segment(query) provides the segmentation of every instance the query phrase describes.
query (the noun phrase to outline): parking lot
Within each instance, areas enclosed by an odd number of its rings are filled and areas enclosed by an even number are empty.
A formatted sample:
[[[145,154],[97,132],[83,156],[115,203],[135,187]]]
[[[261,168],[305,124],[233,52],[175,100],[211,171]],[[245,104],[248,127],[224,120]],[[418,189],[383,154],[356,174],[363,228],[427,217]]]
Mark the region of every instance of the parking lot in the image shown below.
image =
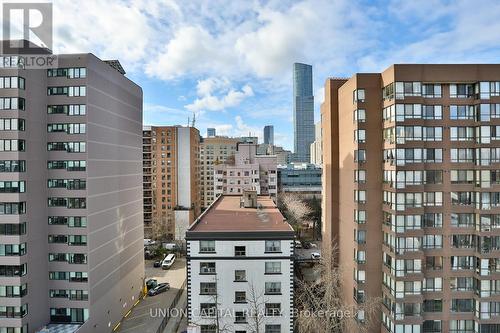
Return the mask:
[[[123,320],[117,332],[131,333],[135,332],[148,333],[156,333],[157,330],[163,318],[158,309],[165,309],[170,306],[172,302],[186,278],[186,267],[185,258],[178,258],[169,270],[165,270],[153,267],[153,261],[149,260],[145,260],[145,271],[146,279],[153,278],[157,279],[158,283],[167,282],[170,284],[170,290],[158,295],[144,298],[137,306],[133,308],[129,315]]]

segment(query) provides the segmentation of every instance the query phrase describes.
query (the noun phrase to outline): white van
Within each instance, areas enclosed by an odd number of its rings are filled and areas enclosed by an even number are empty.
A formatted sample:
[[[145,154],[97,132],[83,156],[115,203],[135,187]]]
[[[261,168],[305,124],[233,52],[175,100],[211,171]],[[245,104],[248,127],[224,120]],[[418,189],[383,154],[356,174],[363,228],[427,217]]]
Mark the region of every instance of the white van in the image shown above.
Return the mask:
[[[173,264],[175,262],[176,256],[175,254],[168,254],[163,261],[161,266],[163,270],[164,269],[169,269]]]

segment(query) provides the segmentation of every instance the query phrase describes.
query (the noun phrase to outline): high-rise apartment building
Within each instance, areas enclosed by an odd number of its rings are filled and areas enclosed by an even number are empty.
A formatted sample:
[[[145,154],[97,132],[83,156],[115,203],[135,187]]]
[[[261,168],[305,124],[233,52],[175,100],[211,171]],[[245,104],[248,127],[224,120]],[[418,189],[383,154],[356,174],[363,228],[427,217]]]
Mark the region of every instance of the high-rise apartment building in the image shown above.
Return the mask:
[[[223,194],[241,194],[245,190],[255,190],[260,195],[267,195],[275,197],[277,193],[277,167],[276,156],[272,155],[257,155],[257,144],[238,143],[234,159],[223,164],[214,165],[214,191],[216,196]]]
[[[274,126],[272,125],[268,125],[264,127],[264,144],[273,145],[274,145]]]
[[[234,160],[237,145],[240,140],[239,138],[219,137],[209,137],[207,138],[202,138],[200,145],[200,172],[201,180],[200,184],[201,194],[201,202],[202,208],[208,208],[216,198],[214,184],[214,165],[223,164],[230,160]]]
[[[257,196],[254,191],[238,195],[222,195],[202,214],[186,233],[187,249],[187,258],[188,324],[202,332],[214,332],[222,328],[236,332],[262,332],[269,333],[294,331],[293,309],[294,253],[294,231],[277,208],[272,199],[266,196]]]
[[[90,54],[58,55],[58,67],[49,70],[18,67],[17,56],[0,56],[0,249],[0,332],[32,333],[49,324],[61,332],[109,332],[141,296],[144,274],[142,208],[141,138],[142,118],[142,89],[119,72],[117,60],[107,63]]]
[[[361,302],[368,297],[378,297],[382,300],[381,311],[370,331],[395,332],[500,332],[500,181],[500,65],[393,65],[382,73],[358,74],[349,79],[328,79],[325,86],[325,101],[321,108],[323,124],[323,239],[327,242],[337,238],[339,251],[339,263],[345,271],[344,281],[345,303]]]
[[[171,126],[148,126],[143,129],[143,163],[144,195],[144,222],[145,234],[149,237],[170,240],[174,239],[178,240],[183,238],[184,233],[187,228],[197,217],[201,211],[200,178],[200,140],[199,131],[193,127]]]
[[[322,130],[321,121],[320,121],[315,124],[315,139],[313,143],[311,144],[310,149],[310,163],[317,165],[322,165]]]
[[[310,162],[310,145],[313,143],[315,134],[314,121],[314,100],[313,91],[312,66],[300,63],[293,63],[293,114],[294,136],[294,150],[293,161],[298,162]]]
[[[207,137],[215,137],[216,135],[216,128],[207,128]]]

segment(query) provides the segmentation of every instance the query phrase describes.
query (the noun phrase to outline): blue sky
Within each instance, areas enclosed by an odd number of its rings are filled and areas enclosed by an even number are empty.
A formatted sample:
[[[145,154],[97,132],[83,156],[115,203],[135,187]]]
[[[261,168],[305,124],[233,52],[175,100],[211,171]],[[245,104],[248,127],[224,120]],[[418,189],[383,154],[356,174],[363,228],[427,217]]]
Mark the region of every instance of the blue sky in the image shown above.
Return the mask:
[[[251,133],[262,137],[262,129],[267,123],[275,126],[276,142],[288,148],[293,146],[291,80],[293,62],[305,62],[313,65],[316,116],[319,120],[319,105],[323,97],[322,84],[328,76],[350,76],[355,72],[381,71],[392,63],[498,63],[500,58],[500,1],[467,1],[364,1],[342,0],[265,1],[243,0],[157,0],[153,1],[117,0],[54,0],[55,52],[91,52],[104,59],[120,59],[127,72],[127,76],[144,88],[144,124],[185,125],[189,116],[196,112],[197,126],[204,136],[208,127],[216,127],[219,134],[234,136]]]

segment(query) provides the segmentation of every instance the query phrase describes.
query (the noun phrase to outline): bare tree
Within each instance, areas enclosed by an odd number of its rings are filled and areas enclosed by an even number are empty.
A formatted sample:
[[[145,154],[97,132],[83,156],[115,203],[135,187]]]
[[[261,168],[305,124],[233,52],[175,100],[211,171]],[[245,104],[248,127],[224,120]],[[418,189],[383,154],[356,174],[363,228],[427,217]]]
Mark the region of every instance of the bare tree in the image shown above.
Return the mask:
[[[153,239],[158,240],[164,240],[166,239],[167,229],[166,221],[161,218],[162,217],[156,216],[152,219],[151,225],[152,229],[152,235]]]
[[[296,283],[295,293],[296,327],[299,332],[335,333],[348,332],[367,332],[370,328],[371,324],[378,314],[380,303],[379,298],[366,298],[357,304],[349,305],[343,300],[342,295],[345,291],[342,283],[344,274],[342,268],[337,266],[335,259],[336,249],[333,245],[332,247],[324,249],[321,259],[317,260],[315,267],[316,273],[316,277],[313,281],[299,280]]]
[[[311,209],[304,201],[301,197],[295,194],[288,193],[280,194],[280,200],[282,205],[286,211],[287,214],[292,223],[302,223],[306,222],[308,217],[311,213]]]
[[[259,333],[263,332],[264,324],[266,320],[265,313],[265,305],[267,301],[264,296],[265,290],[259,290],[255,288],[254,284],[249,282],[248,284],[248,288],[247,303],[249,304],[248,315],[248,322],[247,326],[248,332],[253,333]]]
[[[209,325],[215,328],[216,333],[228,333],[233,331],[232,325],[226,321],[222,315],[222,311],[221,306],[219,290],[218,279],[215,275],[214,280],[216,287],[216,291],[210,297],[210,303],[213,304],[211,309],[204,313],[204,316],[210,319],[211,323]],[[190,324],[199,326],[203,325],[200,322],[191,321]],[[200,309],[200,317],[202,314],[201,307]]]

